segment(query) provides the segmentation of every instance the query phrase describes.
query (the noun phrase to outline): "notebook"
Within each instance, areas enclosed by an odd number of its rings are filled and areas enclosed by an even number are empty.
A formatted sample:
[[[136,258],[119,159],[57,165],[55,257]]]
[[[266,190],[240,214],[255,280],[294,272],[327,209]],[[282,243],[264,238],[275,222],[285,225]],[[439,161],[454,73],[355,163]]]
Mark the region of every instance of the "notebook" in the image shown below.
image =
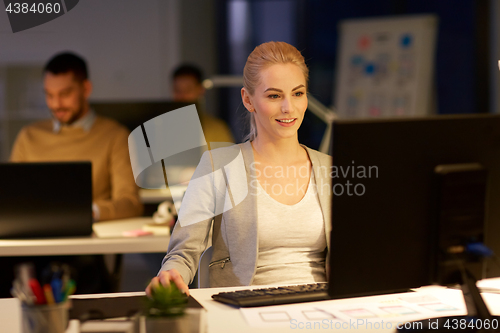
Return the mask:
[[[87,236],[92,233],[92,178],[90,162],[50,162],[48,163],[0,163],[0,238],[31,238],[48,237]]]

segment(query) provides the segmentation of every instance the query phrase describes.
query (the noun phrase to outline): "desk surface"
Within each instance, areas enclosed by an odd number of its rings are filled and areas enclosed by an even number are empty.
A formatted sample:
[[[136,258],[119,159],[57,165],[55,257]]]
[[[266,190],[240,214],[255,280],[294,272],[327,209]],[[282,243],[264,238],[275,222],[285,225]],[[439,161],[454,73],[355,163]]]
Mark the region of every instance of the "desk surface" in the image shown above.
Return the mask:
[[[87,237],[52,238],[38,239],[18,239],[0,240],[0,256],[27,256],[64,255],[97,254],[134,253],[145,253],[166,252],[169,240],[169,236],[159,236],[123,237],[123,232],[142,228],[143,225],[152,222],[152,219],[147,217],[141,217],[93,223],[94,235]]]
[[[249,325],[239,309],[211,300],[211,295],[223,291],[227,291],[241,289],[245,289],[248,287],[235,287],[229,288],[195,289],[191,290],[191,294],[207,311],[207,317],[208,333],[243,332],[243,333],[258,332],[269,333],[296,332],[297,328],[286,327],[276,328],[259,328]],[[387,295],[317,302],[309,303],[301,303],[317,306],[332,304],[348,307],[353,304],[380,302],[385,302],[390,305],[394,303],[390,300],[394,300],[398,295],[415,295],[421,293],[434,295],[446,300],[447,304],[452,304],[458,307],[463,306],[463,299],[460,291],[438,287],[420,288],[417,293],[411,293]],[[0,321],[2,324],[2,331],[16,333],[20,332],[20,320],[21,315],[20,304],[17,299],[9,298],[11,299],[0,299]],[[500,294],[482,294],[491,312],[496,315],[500,314]],[[347,329],[333,329],[336,331],[359,332],[394,332],[396,329],[383,329],[349,328]],[[142,293],[122,293],[118,294],[101,294],[100,296],[108,297],[112,295],[116,296],[137,295]],[[500,287],[500,279],[491,279],[489,286],[493,286]],[[332,331],[324,329],[297,329],[300,331],[315,331],[319,332]],[[76,295],[72,297],[93,297],[99,295]],[[387,321],[389,317],[383,319]],[[266,307],[269,309],[274,307]]]
[[[392,317],[381,318],[387,322],[392,320],[394,327],[391,329],[383,328],[374,328],[370,329],[362,325],[356,328],[327,328],[307,329],[304,325],[301,329],[297,321],[294,325],[288,324],[281,327],[264,328],[251,326],[247,321],[240,309],[217,302],[212,300],[211,296],[216,293],[223,291],[229,291],[241,289],[247,289],[247,287],[239,287],[235,288],[219,288],[195,289],[191,290],[191,294],[208,312],[207,320],[208,328],[208,333],[216,332],[221,333],[237,332],[248,333],[252,332],[267,333],[295,332],[299,331],[314,332],[336,331],[357,332],[396,332],[395,326],[398,320]],[[418,289],[416,293],[395,294],[357,298],[316,302],[306,303],[301,303],[304,305],[313,305],[317,307],[325,306],[335,304],[336,306],[348,308],[355,304],[366,303],[386,303],[389,305],[395,305],[394,300],[402,295],[407,297],[418,295],[432,295],[445,300],[447,304],[452,304],[458,308],[465,307],[462,294],[460,290],[454,290],[441,287],[426,287]],[[500,294],[489,294],[483,293],[482,295],[492,314],[496,315],[500,315]],[[490,279],[488,286],[493,287],[500,288],[500,279]],[[261,307],[269,309],[274,307]],[[358,321],[353,318],[353,322]],[[445,316],[444,312],[441,316]],[[421,318],[429,318],[425,316]]]
[[[180,202],[187,188],[187,185],[174,185],[167,188],[159,189],[140,189],[139,193],[142,203],[152,203],[157,204],[167,200],[172,200],[175,202],[179,201]]]
[[[197,289],[191,290],[191,294],[208,312],[207,321],[208,329],[208,333],[213,333],[217,332],[222,333],[231,333],[236,331],[240,333],[252,333],[256,332],[263,333],[275,333],[303,331],[310,332],[324,332],[333,330],[321,329],[303,329],[293,328],[287,325],[289,327],[275,327],[271,328],[253,327],[248,324],[242,313],[238,308],[226,305],[213,300],[211,296],[216,293],[226,291],[231,291],[241,289],[248,289],[245,287],[237,288],[215,288]],[[334,302],[344,304],[360,303],[360,298],[354,299],[349,299],[330,301],[314,302],[314,304],[328,303]],[[340,329],[334,331],[371,332],[370,330],[362,329],[346,330]],[[385,330],[377,329],[372,332],[393,332],[396,330]],[[376,296],[372,297],[361,298],[363,299],[370,299],[388,297],[386,296]],[[311,304],[313,303],[301,303],[304,304]]]

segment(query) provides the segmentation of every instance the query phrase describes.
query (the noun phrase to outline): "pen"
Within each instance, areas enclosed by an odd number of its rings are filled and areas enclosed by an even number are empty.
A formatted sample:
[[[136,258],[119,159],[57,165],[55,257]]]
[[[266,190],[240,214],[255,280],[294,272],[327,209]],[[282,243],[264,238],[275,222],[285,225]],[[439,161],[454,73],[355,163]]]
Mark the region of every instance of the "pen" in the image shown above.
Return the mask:
[[[52,289],[50,285],[51,284],[45,284],[43,287],[43,288],[47,303],[49,305],[55,304],[55,302]]]
[[[67,284],[66,288],[64,289],[63,296],[63,301],[65,301],[68,299],[69,295],[71,295],[75,292],[76,288],[76,284],[74,280],[72,279],[70,279]]]
[[[28,294],[25,290],[23,290],[22,284],[20,280],[16,279],[13,283],[13,287],[11,291],[11,294],[15,297],[16,297],[22,302],[28,305],[33,305],[33,300],[32,295]]]
[[[27,293],[31,293],[31,290],[29,284],[30,279],[34,277],[33,270],[33,266],[30,264],[22,264],[17,267],[17,279],[20,283],[20,289],[21,289]]]
[[[40,285],[37,279],[33,278],[30,278],[28,282],[30,288],[34,295],[36,300],[36,304],[46,304],[46,302],[44,294]]]
[[[61,266],[62,278],[61,276],[62,282],[62,289],[63,291],[67,290],[69,281],[70,279],[70,270],[68,265],[64,264]]]
[[[62,300],[62,293],[61,295],[62,287],[62,282],[60,278],[54,277],[51,282],[50,285],[51,286],[54,297],[54,301],[57,303],[61,302]]]

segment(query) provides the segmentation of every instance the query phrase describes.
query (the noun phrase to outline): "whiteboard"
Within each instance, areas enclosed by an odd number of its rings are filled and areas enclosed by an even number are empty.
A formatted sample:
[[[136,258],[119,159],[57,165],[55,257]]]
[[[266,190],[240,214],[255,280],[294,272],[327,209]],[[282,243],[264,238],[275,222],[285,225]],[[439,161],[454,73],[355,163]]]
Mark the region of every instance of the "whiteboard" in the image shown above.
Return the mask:
[[[435,86],[433,81],[435,48],[438,19],[433,15],[345,20],[340,22],[340,40],[336,82],[334,90],[335,104],[339,116],[343,118],[366,118],[427,115],[433,112],[434,108],[433,94]]]

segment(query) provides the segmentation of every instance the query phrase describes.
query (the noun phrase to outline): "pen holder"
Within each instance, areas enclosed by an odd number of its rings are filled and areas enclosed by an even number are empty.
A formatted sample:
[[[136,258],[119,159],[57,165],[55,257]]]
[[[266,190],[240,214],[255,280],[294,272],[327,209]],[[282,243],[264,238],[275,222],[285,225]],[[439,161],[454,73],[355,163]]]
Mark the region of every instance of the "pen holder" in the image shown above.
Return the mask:
[[[23,333],[63,333],[65,332],[69,322],[69,315],[70,301],[66,301],[64,302],[52,305],[30,305],[22,304],[22,321]]]

